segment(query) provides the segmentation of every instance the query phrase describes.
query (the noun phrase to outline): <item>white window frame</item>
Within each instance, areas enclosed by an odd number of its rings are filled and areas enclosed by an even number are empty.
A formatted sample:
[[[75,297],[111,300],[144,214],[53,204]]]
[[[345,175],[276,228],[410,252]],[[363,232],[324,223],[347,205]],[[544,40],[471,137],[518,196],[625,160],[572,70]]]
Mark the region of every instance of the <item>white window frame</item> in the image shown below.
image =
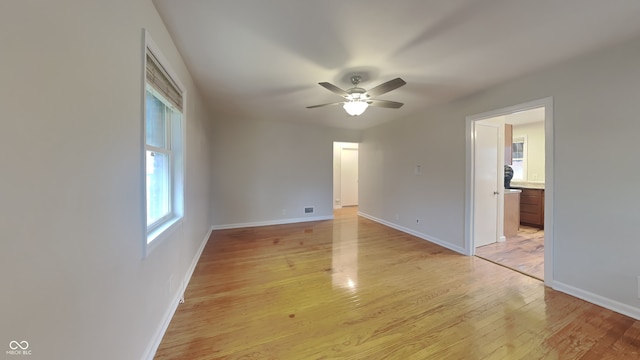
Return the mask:
[[[517,178],[515,177],[511,180],[522,181],[527,181],[528,176],[527,175],[527,138],[526,134],[521,136],[513,137],[512,142],[513,144],[522,142],[523,146],[523,151],[522,158],[518,158],[512,157],[512,165],[515,160],[522,160],[522,178]],[[513,150],[511,154],[514,154]]]
[[[145,257],[181,224],[184,214],[184,158],[186,153],[185,148],[186,143],[185,139],[186,107],[187,96],[185,88],[148,32],[144,30],[144,41],[145,45],[143,57],[142,92],[142,121],[143,125],[142,140],[142,153],[143,163],[142,172],[144,200],[142,206],[144,213],[143,219],[145,231],[143,243],[143,257]],[[169,154],[169,213],[151,224],[147,224],[147,157],[145,153],[149,151]],[[146,94],[148,89],[167,106],[180,113],[179,119],[171,118],[166,121],[166,148],[161,148],[147,145],[146,136],[147,132],[146,121],[147,110],[146,105]],[[182,110],[176,108],[163,95],[148,84],[146,76],[147,64],[147,53],[151,53],[175,87],[182,94]]]
[[[146,84],[146,91],[151,93],[165,105],[165,110],[164,117],[166,122],[165,127],[164,139],[165,143],[165,147],[159,147],[144,143],[145,151],[145,169],[149,166],[146,155],[146,151],[167,155],[169,166],[169,179],[168,183],[169,191],[168,203],[169,208],[167,214],[150,224],[147,224],[147,234],[151,233],[160,228],[174,217],[173,202],[174,204],[174,187],[176,172],[174,169],[176,163],[173,138],[174,134],[172,130],[175,121],[181,121],[181,119],[173,119],[170,111],[178,111],[161,94],[148,84]],[[145,121],[145,138],[147,132]],[[149,242],[153,240],[148,238],[147,241]],[[146,107],[145,109],[145,119],[146,121]],[[179,112],[181,118],[183,112]],[[146,106],[146,98],[145,103]]]

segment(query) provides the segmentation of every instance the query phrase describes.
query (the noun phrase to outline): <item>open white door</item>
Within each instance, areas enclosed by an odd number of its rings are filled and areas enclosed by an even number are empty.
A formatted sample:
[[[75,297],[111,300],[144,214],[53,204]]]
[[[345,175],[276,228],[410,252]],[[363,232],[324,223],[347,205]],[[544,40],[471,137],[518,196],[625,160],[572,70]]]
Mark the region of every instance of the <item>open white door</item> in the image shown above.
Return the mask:
[[[499,206],[499,191],[501,183],[499,180],[499,167],[500,162],[498,146],[499,142],[499,125],[477,121],[475,125],[474,171],[475,175],[474,192],[474,238],[476,247],[486,245],[492,243],[497,242],[500,234],[498,230]]]

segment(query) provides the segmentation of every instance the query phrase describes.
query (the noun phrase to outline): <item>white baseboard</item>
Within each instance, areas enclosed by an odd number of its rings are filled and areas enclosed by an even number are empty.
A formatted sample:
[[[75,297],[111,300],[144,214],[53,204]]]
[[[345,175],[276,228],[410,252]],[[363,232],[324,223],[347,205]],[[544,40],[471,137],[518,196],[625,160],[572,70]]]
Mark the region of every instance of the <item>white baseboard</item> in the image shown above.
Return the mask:
[[[287,224],[294,223],[307,222],[328,220],[332,220],[334,216],[323,216],[311,217],[299,218],[283,219],[257,222],[239,223],[231,224],[215,225],[210,229],[214,230],[231,229],[252,227]]]
[[[199,260],[211,234],[211,228],[207,233],[192,261],[184,277],[182,282],[174,296],[170,306],[163,317],[162,323],[159,329],[156,331],[153,342],[148,346],[143,359],[152,360],[153,359],[165,333],[180,303],[184,302],[184,293],[188,285]]]
[[[578,298],[613,311],[630,317],[640,321],[640,308],[635,307],[598,295],[554,280],[551,285],[553,289]]]
[[[386,226],[393,228],[400,231],[417,237],[441,246],[464,255],[466,255],[466,252],[464,248],[454,245],[429,235],[421,233],[405,227],[383,220],[362,212],[358,212],[358,215],[379,223]]]

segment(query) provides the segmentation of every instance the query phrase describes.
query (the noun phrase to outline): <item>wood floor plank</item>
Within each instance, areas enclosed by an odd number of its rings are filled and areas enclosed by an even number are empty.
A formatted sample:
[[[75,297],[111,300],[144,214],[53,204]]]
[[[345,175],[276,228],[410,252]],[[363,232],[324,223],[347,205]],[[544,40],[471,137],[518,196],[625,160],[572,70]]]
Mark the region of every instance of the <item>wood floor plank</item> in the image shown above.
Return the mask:
[[[544,275],[544,230],[538,228],[520,225],[517,235],[509,237],[503,242],[497,242],[476,248],[476,255],[485,259],[534,277],[543,281]]]
[[[640,345],[640,322],[544,287],[542,282],[476,257],[466,257],[425,241],[357,216],[354,207],[335,212],[335,220],[252,228],[214,231],[204,251],[185,294],[185,303],[180,305],[156,354],[155,359],[560,359],[637,359]]]

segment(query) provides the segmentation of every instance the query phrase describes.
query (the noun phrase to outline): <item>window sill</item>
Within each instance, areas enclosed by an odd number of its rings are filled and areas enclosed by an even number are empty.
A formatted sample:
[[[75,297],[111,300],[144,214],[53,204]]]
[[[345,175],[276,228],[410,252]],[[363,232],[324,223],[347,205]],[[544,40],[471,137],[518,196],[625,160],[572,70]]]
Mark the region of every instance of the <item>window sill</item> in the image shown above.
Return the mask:
[[[168,220],[162,225],[155,229],[151,232],[147,234],[146,240],[145,253],[144,255],[145,257],[162,242],[167,238],[174,233],[177,228],[182,224],[182,216],[177,216]]]

